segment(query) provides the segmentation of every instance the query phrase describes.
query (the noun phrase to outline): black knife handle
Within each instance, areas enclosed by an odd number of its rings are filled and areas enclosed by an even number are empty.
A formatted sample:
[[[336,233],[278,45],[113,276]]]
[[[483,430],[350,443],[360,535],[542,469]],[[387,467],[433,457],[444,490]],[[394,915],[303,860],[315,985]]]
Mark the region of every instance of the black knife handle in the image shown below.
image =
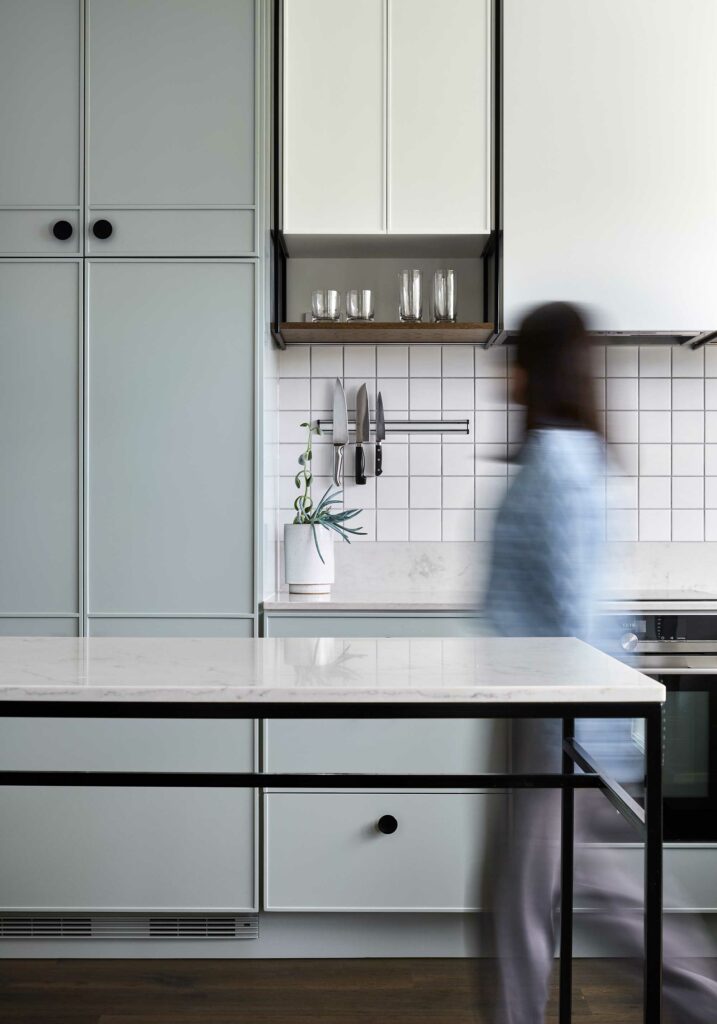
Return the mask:
[[[382,473],[382,447],[381,442],[377,442],[375,448],[375,474],[378,478]]]
[[[356,448],[355,484],[360,485],[366,485],[365,464],[365,454],[363,445],[359,443]]]

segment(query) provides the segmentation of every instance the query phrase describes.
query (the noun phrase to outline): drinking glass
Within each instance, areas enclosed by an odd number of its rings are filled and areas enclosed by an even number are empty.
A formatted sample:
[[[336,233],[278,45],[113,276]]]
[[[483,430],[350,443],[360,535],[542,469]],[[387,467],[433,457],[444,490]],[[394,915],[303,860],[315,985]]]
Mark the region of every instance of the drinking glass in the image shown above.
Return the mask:
[[[348,289],[346,296],[346,312],[348,321],[372,321],[374,318],[374,304],[373,293],[371,289]]]
[[[420,322],[422,318],[422,286],[423,272],[419,269],[403,270],[399,272],[399,317],[402,322]]]
[[[340,296],[338,290],[330,289],[319,289],[312,292],[312,319],[314,322],[329,321],[338,321],[340,318]]]
[[[453,269],[436,269],[434,276],[433,300],[434,308],[434,322],[454,322],[456,318],[456,276]]]

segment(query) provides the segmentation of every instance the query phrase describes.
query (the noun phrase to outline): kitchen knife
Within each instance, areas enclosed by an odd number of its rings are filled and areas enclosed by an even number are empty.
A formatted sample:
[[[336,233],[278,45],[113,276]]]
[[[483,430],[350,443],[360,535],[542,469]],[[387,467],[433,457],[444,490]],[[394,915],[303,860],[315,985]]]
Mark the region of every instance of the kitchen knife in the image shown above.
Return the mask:
[[[348,442],[348,423],[346,399],[344,390],[341,381],[337,378],[334,385],[333,406],[333,427],[332,436],[334,451],[333,483],[338,487],[342,487],[342,479],[344,447]]]
[[[365,464],[365,454],[363,445],[369,441],[369,409],[367,388],[364,383],[358,390],[356,402],[356,454],[355,483],[359,485],[366,485]]]
[[[385,438],[385,423],[383,402],[381,392],[379,392],[377,397],[375,434],[376,438],[375,455],[375,474],[378,478],[382,473],[382,442]]]

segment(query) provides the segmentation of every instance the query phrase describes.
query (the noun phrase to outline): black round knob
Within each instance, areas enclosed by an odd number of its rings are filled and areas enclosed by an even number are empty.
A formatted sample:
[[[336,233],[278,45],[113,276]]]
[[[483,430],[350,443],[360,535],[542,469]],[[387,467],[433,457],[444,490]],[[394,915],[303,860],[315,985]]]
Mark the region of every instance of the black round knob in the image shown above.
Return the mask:
[[[112,223],[105,219],[99,219],[93,223],[92,229],[94,236],[99,239],[107,239],[112,235],[113,229]]]
[[[397,819],[392,815],[387,814],[380,817],[377,823],[377,827],[380,832],[387,835],[393,834],[397,831],[398,825]]]
[[[68,240],[73,235],[73,226],[68,220],[59,220],[52,225],[52,232],[55,238],[59,240]]]

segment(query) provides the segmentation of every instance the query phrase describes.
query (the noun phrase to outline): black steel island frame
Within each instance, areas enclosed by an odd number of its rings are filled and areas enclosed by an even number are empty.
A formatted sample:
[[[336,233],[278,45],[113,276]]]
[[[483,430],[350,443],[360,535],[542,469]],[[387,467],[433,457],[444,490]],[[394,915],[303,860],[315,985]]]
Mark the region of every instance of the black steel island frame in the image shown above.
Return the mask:
[[[644,924],[644,994],[643,1017],[645,1024],[662,1024],[662,765],[663,705],[657,701],[524,703],[483,701],[382,701],[353,703],[309,700],[280,702],[242,701],[81,700],[41,699],[0,701],[0,716],[11,717],[199,719],[376,718],[561,719],[563,723],[562,773],[403,774],[154,772],[98,771],[0,771],[1,786],[36,786],[256,788],[262,787],[307,788],[450,789],[472,787],[484,789],[560,789],[562,798],[561,853],[560,1024],[572,1024],[572,994],[574,799],[575,789],[599,788],[644,841],[645,881]],[[574,738],[574,723],[577,718],[601,719],[629,718],[645,720],[645,793],[643,806],[633,799]]]

